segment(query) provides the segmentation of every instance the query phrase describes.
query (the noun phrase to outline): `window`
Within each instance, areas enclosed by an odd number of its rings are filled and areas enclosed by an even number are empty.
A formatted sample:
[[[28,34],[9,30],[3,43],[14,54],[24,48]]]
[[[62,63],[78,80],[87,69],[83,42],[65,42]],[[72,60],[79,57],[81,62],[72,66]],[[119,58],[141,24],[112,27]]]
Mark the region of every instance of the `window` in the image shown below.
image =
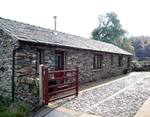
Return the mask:
[[[115,56],[111,55],[111,65],[113,65],[114,61],[114,57]]]
[[[42,50],[41,49],[37,49],[37,51],[36,56],[37,54],[36,61],[36,72],[39,73],[39,65],[43,63],[42,59],[43,61],[42,56],[43,58],[42,54]]]
[[[62,66],[62,58],[61,54],[57,54],[57,63],[56,61],[57,65],[57,68],[61,68]]]
[[[94,57],[93,64],[93,68],[96,69],[101,69],[102,67],[102,55],[98,54],[95,54]]]
[[[120,54],[119,58],[118,63],[119,61],[118,66],[118,67],[122,67],[122,56]]]

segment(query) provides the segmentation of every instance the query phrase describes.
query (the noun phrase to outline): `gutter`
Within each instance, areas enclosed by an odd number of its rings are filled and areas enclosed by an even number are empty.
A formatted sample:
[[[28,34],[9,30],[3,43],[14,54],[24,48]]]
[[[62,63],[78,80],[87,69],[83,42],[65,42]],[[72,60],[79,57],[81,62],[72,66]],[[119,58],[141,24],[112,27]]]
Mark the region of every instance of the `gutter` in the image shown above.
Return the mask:
[[[12,102],[14,102],[14,86],[15,88],[14,83],[14,78],[15,74],[14,76],[15,72],[15,58],[16,50],[20,49],[20,47],[17,48],[13,50],[13,55],[12,68]]]

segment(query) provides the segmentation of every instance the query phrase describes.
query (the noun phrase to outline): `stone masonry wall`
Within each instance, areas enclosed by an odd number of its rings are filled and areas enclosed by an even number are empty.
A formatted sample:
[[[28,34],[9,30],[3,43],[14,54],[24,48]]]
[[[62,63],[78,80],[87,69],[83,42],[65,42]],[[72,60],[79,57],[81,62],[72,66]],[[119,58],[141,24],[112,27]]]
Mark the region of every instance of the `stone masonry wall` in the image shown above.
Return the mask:
[[[79,80],[81,84],[87,82],[95,81],[100,79],[109,77],[114,76],[121,74],[123,74],[124,69],[127,69],[127,57],[130,57],[128,56],[122,55],[122,67],[118,67],[118,59],[119,55],[113,53],[114,59],[113,65],[111,65],[111,56],[112,54],[100,52],[85,51],[81,50],[69,50],[71,51],[67,51],[65,55],[66,67],[66,69],[74,69],[78,66],[80,70],[79,75]],[[94,54],[102,54],[103,58],[102,63],[102,69],[93,69],[93,60]]]
[[[16,53],[16,55],[15,60],[16,58],[15,65],[15,99],[18,100],[18,99],[25,102],[29,103],[35,106],[38,106],[39,102],[39,76],[36,69],[37,53],[37,49],[41,49],[42,50],[43,58],[43,63],[45,66],[46,67],[50,68],[50,70],[54,70],[55,66],[54,61],[55,63],[55,53],[54,49],[43,47],[32,45],[27,45],[21,44],[21,49],[19,49]]]
[[[30,103],[34,105],[38,104],[38,87],[39,83],[38,76],[35,69],[36,67],[36,48],[33,46],[26,46],[21,44],[21,48],[20,49],[16,51],[15,58],[15,100],[21,100],[21,101]]]
[[[6,97],[11,96],[12,88],[12,79],[11,81],[12,75],[12,63],[13,49],[15,49],[19,46],[18,42],[14,39],[13,39],[6,33],[2,30],[0,28],[0,95]]]

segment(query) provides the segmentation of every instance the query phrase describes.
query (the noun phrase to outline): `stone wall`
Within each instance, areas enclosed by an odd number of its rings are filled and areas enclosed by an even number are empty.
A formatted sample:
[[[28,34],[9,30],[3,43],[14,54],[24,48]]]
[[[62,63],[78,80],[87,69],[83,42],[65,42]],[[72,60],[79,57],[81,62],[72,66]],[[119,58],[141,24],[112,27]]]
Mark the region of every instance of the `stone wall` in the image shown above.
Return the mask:
[[[26,102],[32,104],[36,106],[38,103],[38,87],[39,83],[38,74],[36,74],[36,48],[34,46],[30,46],[21,44],[20,49],[16,51],[15,58],[15,100],[19,100],[18,99],[24,102]]]
[[[128,56],[122,55],[122,67],[118,67],[119,61],[118,63],[118,59],[119,55],[117,54],[113,54],[114,58],[114,61],[112,66],[111,63],[111,56],[112,54],[101,52],[86,51],[80,50],[69,50],[71,51],[66,51],[65,57],[66,65],[66,69],[76,69],[74,68],[79,67],[80,71],[79,76],[80,79],[79,80],[81,84],[87,82],[89,82],[99,80],[103,78],[111,77],[112,76],[116,76],[120,74],[123,74],[124,69],[127,69],[127,57],[131,57],[132,56]],[[102,69],[93,69],[93,60],[94,54],[102,54],[102,59],[103,57],[102,64]]]
[[[1,95],[5,97],[11,96],[12,88],[12,79],[11,81],[12,75],[12,63],[13,49],[16,49],[19,45],[17,41],[11,37],[6,33],[2,30],[0,28],[0,95]]]
[[[43,60],[42,60],[44,65],[50,69],[51,71],[55,69],[55,53],[54,49],[49,48],[45,47],[38,46],[32,45],[27,45],[21,44],[21,48],[20,49],[16,51],[15,62],[15,99],[19,99],[20,100],[31,104],[35,106],[38,106],[39,102],[39,74],[38,74],[36,69],[37,55],[37,49],[41,49],[42,51],[43,56]]]

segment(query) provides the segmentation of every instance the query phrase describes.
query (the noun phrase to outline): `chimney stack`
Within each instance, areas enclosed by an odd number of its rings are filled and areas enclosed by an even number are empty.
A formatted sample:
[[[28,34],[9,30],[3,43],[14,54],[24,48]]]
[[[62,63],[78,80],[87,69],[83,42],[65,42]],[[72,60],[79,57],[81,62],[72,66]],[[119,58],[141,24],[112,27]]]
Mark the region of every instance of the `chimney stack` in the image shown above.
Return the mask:
[[[56,33],[56,20],[57,16],[53,16],[54,20],[54,30]]]

